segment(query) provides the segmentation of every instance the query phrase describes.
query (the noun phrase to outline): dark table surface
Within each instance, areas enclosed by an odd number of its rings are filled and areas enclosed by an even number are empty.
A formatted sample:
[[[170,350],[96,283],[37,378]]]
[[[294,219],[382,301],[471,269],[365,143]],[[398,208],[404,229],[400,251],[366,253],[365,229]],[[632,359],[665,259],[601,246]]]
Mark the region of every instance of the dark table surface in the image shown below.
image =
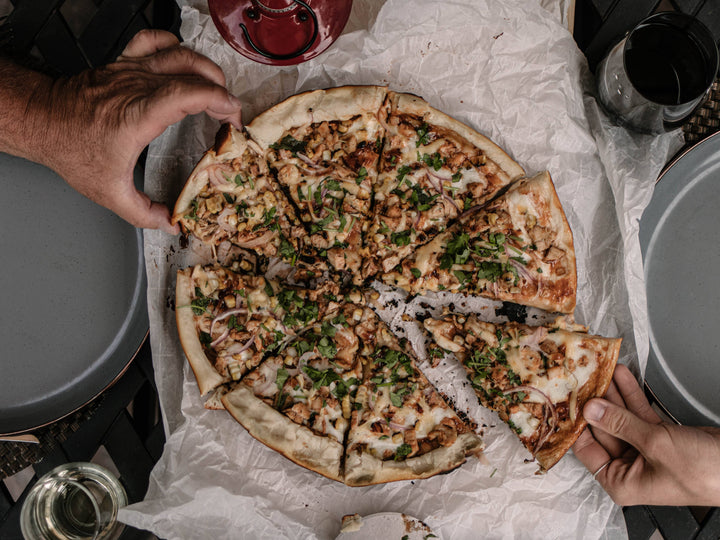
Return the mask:
[[[147,340],[124,375],[101,396],[61,424],[48,428],[41,434],[42,445],[33,456],[0,443],[0,465],[24,469],[8,481],[0,483],[0,540],[20,539],[19,518],[21,503],[37,478],[60,464],[72,461],[98,461],[105,465],[109,461],[126,489],[131,503],[142,500],[147,489],[151,469],[160,457],[165,439],[159,413],[149,342]],[[115,58],[134,34],[142,28],[162,28],[178,33],[180,11],[172,0],[12,0],[13,10],[0,27],[0,46],[32,64],[59,74],[73,74],[87,68],[104,64]],[[720,0],[575,0],[574,35],[592,70],[611,45],[643,18],[657,9],[675,9],[696,15],[720,38]],[[720,539],[720,509],[636,506],[623,508],[630,539]],[[127,526],[120,540],[155,538],[151,534]],[[717,113],[711,112],[711,125],[718,125]],[[29,467],[23,467],[23,463],[12,463],[11,459],[28,461]]]

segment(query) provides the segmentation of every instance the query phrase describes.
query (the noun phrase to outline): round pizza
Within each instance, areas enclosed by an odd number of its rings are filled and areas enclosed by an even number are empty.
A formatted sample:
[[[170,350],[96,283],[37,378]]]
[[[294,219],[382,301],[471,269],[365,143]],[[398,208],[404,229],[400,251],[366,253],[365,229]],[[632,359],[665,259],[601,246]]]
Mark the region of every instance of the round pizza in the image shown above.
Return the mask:
[[[299,465],[351,486],[424,478],[454,469],[485,448],[473,421],[458,412],[427,379],[410,344],[394,335],[366,301],[378,281],[413,295],[442,291],[474,295],[572,316],[576,300],[577,278],[572,233],[548,172],[529,177],[496,143],[413,95],[397,93],[380,86],[349,86],[297,94],[262,113],[241,131],[226,124],[191,174],[174,208],[173,219],[184,231],[211,246],[213,254],[237,252],[239,259],[228,265],[226,256],[177,272],[176,314],[180,340],[208,409],[225,409],[254,437]],[[586,425],[580,410],[588,399],[606,393],[619,352],[620,340],[590,335],[580,326],[529,326],[517,323],[491,324],[479,314],[462,315],[448,311],[443,317],[423,320],[431,358],[453,357],[462,364],[481,405],[496,412],[537,461],[542,471],[548,470],[567,452]],[[264,265],[245,265],[241,249],[263,262],[279,261],[294,274],[292,282],[254,271]]]

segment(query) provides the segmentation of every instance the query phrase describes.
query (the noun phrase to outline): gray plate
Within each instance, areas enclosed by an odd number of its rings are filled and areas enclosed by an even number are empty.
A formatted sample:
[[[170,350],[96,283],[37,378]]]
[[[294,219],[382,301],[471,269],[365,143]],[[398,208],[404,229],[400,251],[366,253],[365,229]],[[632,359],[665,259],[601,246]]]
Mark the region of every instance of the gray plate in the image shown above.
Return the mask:
[[[110,385],[127,367],[145,338],[149,327],[146,304],[146,286],[141,233],[111,213],[81,196],[50,170],[28,161],[0,153],[0,188],[3,194],[0,204],[0,252],[2,256],[1,272],[3,287],[0,314],[0,335],[2,355],[0,359],[0,434],[24,431],[54,421],[84,405]]]
[[[676,159],[659,178],[652,199],[640,222],[640,239],[644,262],[650,325],[650,353],[646,374],[646,383],[659,402],[671,416],[683,424],[720,426],[720,240],[720,132],[696,145]]]

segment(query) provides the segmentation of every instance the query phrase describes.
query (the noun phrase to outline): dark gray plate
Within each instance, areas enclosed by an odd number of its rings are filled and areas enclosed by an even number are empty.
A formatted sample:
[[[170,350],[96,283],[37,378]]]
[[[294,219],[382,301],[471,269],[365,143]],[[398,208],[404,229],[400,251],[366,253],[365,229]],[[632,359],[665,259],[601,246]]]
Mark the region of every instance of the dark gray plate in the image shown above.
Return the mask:
[[[25,160],[0,153],[0,243],[2,284],[0,321],[0,434],[23,431],[54,421],[84,405],[110,385],[127,367],[145,338],[149,327],[146,303],[146,284],[141,233],[111,213],[81,196],[50,170]]]
[[[644,262],[650,325],[650,353],[646,374],[646,383],[659,402],[671,416],[683,424],[720,426],[720,239],[720,132],[696,145],[676,159],[659,178],[652,199],[640,222],[640,239]]]

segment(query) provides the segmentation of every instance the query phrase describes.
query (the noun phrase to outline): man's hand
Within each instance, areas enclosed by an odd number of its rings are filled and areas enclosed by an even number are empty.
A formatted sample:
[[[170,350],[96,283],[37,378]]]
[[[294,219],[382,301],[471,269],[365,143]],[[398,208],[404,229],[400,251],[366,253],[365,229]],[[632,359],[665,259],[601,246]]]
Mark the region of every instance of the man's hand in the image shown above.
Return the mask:
[[[15,105],[21,97],[20,89],[25,85],[26,103],[15,137],[6,137],[7,145],[0,138],[0,149],[41,163],[53,169],[78,191],[138,227],[158,228],[176,234],[179,227],[170,225],[168,207],[150,200],[147,195],[136,190],[133,183],[133,171],[141,151],[169,126],[188,115],[204,112],[217,119],[241,126],[241,103],[225,89],[225,78],[221,69],[207,58],[180,46],[174,35],[162,31],[144,30],[132,39],[117,61],[105,67],[84,72],[72,78],[54,80],[25,70],[20,79],[25,78],[28,85],[15,84]],[[6,114],[0,130],[13,129]]]
[[[590,472],[597,473],[595,477],[618,505],[681,505],[720,506],[720,429],[705,427],[696,428],[665,423],[650,406],[643,392],[631,372],[624,365],[618,365],[605,399],[592,399],[585,405],[583,413],[590,426],[580,435],[572,450]]]

